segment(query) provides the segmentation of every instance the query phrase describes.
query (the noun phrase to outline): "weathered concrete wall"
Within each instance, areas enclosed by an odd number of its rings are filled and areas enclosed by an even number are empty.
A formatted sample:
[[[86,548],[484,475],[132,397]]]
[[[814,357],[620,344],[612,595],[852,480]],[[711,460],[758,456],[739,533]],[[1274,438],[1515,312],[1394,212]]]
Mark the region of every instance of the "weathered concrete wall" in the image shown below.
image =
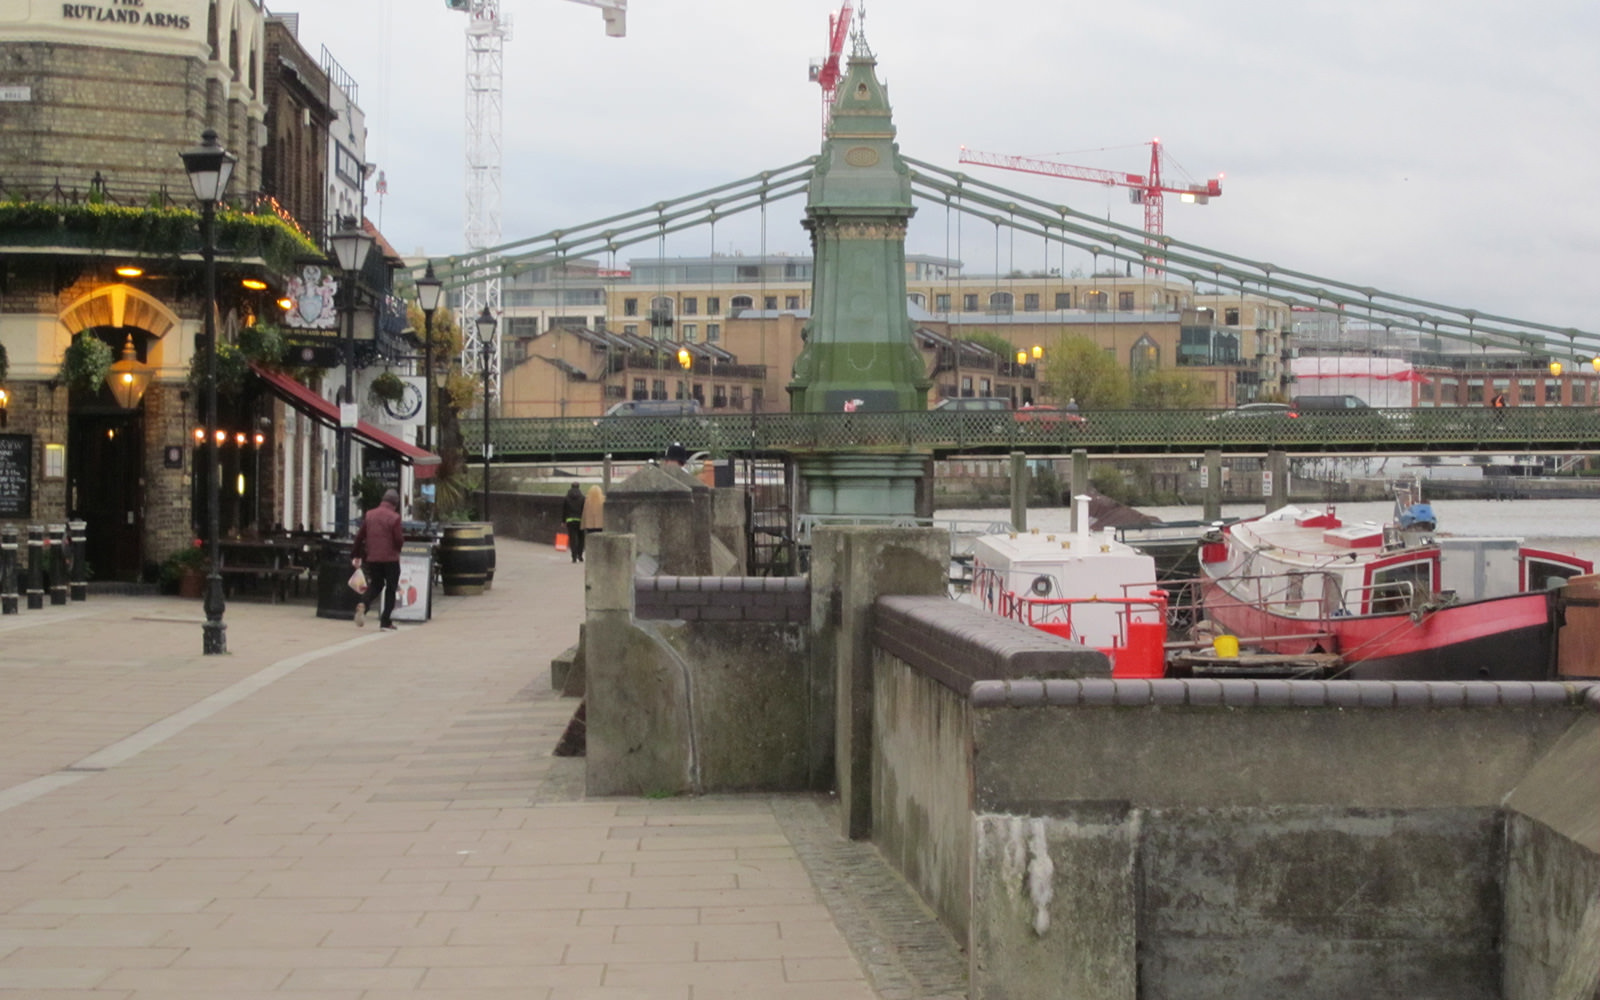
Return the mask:
[[[972,769],[973,737],[967,694],[975,681],[1019,677],[1108,677],[1111,665],[1105,654],[945,597],[881,597],[874,608],[873,639],[875,644],[872,785],[872,838],[880,850],[958,935],[967,934],[970,913],[973,840]]]
[[[637,551],[656,560],[660,573],[688,576],[704,576],[713,573],[711,536],[712,510],[711,490],[680,470],[646,465],[607,491],[604,512],[606,533],[624,533],[635,535]]]
[[[811,730],[829,723],[809,712],[812,663],[804,622],[727,622],[637,621],[634,617],[634,536],[607,531],[592,537],[587,560],[586,681],[587,742],[586,789],[590,795],[810,790],[828,785],[828,768],[809,751],[818,741]]]
[[[809,624],[811,607],[809,581],[806,577],[680,576],[641,577],[635,579],[635,617],[639,619],[673,619],[714,622],[765,621]]]
[[[1507,799],[1504,944],[1504,1000],[1588,1000],[1600,994],[1600,714],[1591,714],[1572,727],[1531,770]],[[1600,707],[1600,688],[1590,688],[1590,702]]]
[[[552,494],[507,493],[496,491],[491,494],[491,511],[495,534],[500,537],[553,545],[557,532],[565,531],[562,519],[563,496]],[[481,510],[481,492],[474,495],[479,497],[478,503]]]
[[[871,801],[873,689],[872,638],[873,603],[881,594],[941,595],[945,592],[949,558],[948,533],[942,529],[914,528],[828,527],[814,531],[812,550],[812,611],[813,668],[817,677],[833,675],[834,760],[835,786],[839,796],[841,831],[850,838],[861,839],[871,835]]]
[[[1167,1000],[1209,1000],[1216,997],[1435,997],[1456,1000],[1495,1000],[1498,996],[1500,824],[1493,808],[1420,809],[1347,809],[1285,806],[1260,808],[1143,810],[1137,855],[1138,977],[1142,996]],[[1073,925],[1093,914],[1072,912]]]

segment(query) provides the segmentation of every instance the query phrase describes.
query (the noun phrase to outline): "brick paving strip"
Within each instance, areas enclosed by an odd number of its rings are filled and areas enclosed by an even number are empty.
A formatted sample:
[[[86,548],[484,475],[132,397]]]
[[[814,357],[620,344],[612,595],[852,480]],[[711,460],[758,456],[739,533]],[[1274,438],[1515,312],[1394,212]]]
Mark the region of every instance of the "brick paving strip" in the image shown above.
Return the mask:
[[[575,704],[548,691],[547,662],[575,638],[583,569],[548,548],[501,541],[495,589],[480,597],[441,600],[433,622],[386,635],[316,618],[305,605],[229,604],[228,657],[201,657],[197,605],[154,598],[99,598],[64,615],[8,622],[0,655],[0,876],[0,996],[111,1000],[247,1000],[291,994],[299,1000],[389,1000],[426,995],[462,1000],[843,1000],[960,995],[917,985],[944,982],[928,972],[950,948],[926,950],[927,918],[867,845],[839,842],[816,799],[737,796],[654,800],[581,798],[581,762],[549,754]],[[846,941],[867,946],[859,963]]]

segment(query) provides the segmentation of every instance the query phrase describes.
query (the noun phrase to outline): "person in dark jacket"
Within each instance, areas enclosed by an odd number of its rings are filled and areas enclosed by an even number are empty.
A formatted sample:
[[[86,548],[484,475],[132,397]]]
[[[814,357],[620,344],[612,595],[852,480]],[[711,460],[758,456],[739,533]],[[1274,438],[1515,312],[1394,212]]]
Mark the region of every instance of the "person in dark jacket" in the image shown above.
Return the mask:
[[[582,525],[585,497],[579,485],[573,481],[563,499],[563,520],[572,563],[583,562],[585,542]]]
[[[392,618],[400,574],[400,557],[404,539],[399,509],[400,501],[398,490],[390,489],[384,495],[380,504],[367,512],[355,537],[352,553],[352,565],[363,568],[367,577],[367,589],[356,607],[355,620],[358,627],[364,626],[366,610],[381,593],[380,627],[385,630],[396,630]]]

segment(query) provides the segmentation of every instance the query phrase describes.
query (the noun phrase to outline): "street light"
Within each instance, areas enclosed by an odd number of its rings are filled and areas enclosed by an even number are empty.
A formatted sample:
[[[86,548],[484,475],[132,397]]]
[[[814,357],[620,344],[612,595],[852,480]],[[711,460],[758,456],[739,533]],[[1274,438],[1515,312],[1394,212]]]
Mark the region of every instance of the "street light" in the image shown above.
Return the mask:
[[[424,315],[425,323],[425,384],[424,407],[424,445],[427,450],[434,451],[433,430],[431,413],[434,393],[431,334],[434,314],[440,302],[442,291],[442,282],[436,278],[431,262],[427,264],[425,275],[415,282],[419,305]]]
[[[349,534],[350,520],[351,465],[352,431],[356,421],[353,383],[356,298],[356,280],[374,240],[352,217],[342,219],[342,228],[333,234],[330,240],[343,275],[345,326],[343,359],[344,373],[338,433],[335,535],[341,539]]]
[[[215,209],[228,187],[237,159],[222,147],[214,130],[208,128],[202,132],[201,145],[179,154],[201,210],[201,238],[205,285],[203,336],[206,357],[205,404],[208,441],[215,435],[218,418],[216,359],[217,355],[216,326]],[[204,603],[203,655],[226,653],[225,602],[220,574],[219,529],[220,486],[219,479],[219,448],[213,447],[206,479],[207,516],[206,539],[209,555],[209,569]]]
[[[479,343],[483,383],[483,521],[493,523],[490,514],[490,467],[492,448],[489,423],[490,389],[490,379],[494,348],[494,339],[497,321],[486,305],[474,323]]]

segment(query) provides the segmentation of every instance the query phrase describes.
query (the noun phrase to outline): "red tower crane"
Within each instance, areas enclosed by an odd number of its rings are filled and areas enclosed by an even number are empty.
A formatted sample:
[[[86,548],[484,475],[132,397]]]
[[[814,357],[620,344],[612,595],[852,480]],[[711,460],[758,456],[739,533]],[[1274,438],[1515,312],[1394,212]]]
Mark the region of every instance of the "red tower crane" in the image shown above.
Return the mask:
[[[852,15],[851,0],[846,0],[838,13],[829,15],[828,44],[828,54],[823,60],[811,62],[809,75],[811,79],[822,87],[822,133],[826,137],[837,85],[841,75],[840,63],[843,46],[847,36]]]
[[[1154,246],[1164,233],[1164,194],[1177,194],[1186,202],[1206,204],[1210,198],[1221,196],[1221,174],[1200,184],[1191,184],[1186,187],[1172,187],[1162,184],[1162,145],[1158,138],[1147,143],[1151,148],[1149,174],[1140,175],[1065,164],[1033,158],[982,152],[961,148],[959,161],[1051,176],[1064,177],[1129,188],[1130,201],[1144,204],[1146,243]]]

